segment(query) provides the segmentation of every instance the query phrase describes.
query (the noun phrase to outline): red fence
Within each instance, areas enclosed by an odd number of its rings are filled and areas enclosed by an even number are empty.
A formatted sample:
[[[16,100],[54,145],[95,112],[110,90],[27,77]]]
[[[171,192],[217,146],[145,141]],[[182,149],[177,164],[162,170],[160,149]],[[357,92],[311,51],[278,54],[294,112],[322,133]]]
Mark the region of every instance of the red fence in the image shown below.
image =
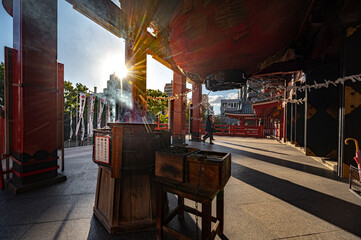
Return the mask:
[[[263,131],[263,126],[250,126],[230,125],[215,125],[216,131],[213,135],[228,136],[232,136],[253,137],[258,137],[262,138],[264,136]],[[159,125],[155,129],[157,130],[168,130],[168,126],[169,125],[165,124],[155,123]],[[205,125],[202,125],[201,130],[201,132],[204,136],[205,132]],[[186,132],[189,133],[189,125],[187,124],[186,128]]]

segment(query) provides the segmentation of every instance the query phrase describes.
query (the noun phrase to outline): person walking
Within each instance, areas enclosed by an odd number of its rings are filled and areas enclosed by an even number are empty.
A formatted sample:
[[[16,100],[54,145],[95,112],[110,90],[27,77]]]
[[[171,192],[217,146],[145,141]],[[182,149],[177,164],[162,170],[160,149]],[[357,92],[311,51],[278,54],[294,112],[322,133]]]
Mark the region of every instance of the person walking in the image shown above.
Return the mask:
[[[215,129],[213,117],[214,116],[210,115],[207,117],[206,126],[206,130],[207,134],[203,137],[203,142],[205,142],[205,141],[209,136],[210,140],[210,144],[215,144],[211,141],[215,140],[213,138],[213,132],[215,132]]]

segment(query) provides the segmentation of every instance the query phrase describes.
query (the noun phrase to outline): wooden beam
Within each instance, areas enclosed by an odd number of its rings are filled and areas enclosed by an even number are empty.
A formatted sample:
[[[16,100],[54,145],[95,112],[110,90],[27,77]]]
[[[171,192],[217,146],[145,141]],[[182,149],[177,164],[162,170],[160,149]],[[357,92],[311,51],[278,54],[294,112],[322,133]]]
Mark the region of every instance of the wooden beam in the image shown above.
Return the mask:
[[[127,14],[115,4],[109,0],[65,0],[73,6],[73,8],[90,19],[104,28],[118,37],[122,38],[126,38],[126,32]]]

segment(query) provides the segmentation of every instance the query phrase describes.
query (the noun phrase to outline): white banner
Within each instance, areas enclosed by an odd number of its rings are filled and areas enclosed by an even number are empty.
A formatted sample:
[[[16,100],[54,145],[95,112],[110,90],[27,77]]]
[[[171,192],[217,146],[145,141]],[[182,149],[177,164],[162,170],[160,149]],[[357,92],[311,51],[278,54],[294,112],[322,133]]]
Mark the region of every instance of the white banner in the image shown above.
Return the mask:
[[[70,108],[70,134],[69,139],[71,139],[73,135],[72,122],[72,111]]]
[[[100,129],[101,127],[101,122],[102,116],[104,105],[104,99],[100,98],[99,103],[99,109],[97,123],[97,128]]]
[[[82,125],[82,135],[81,140],[83,140],[84,136],[84,115],[83,117],[84,111],[86,100],[86,94],[84,93],[79,93],[79,105],[78,116],[78,120],[75,133],[76,137],[78,134],[78,130],[79,132],[80,125]]]
[[[94,95],[89,98],[89,103],[88,107],[89,105],[88,118],[88,126],[87,130],[88,130],[87,134],[88,136],[92,136],[93,134],[93,124],[94,108],[95,97]]]

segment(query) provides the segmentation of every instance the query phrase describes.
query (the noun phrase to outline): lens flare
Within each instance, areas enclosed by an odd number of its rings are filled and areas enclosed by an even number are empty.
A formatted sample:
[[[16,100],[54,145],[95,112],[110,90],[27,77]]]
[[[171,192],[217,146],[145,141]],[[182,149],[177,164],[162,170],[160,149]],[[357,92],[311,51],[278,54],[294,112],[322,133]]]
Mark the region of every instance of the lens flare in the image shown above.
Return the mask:
[[[114,55],[112,56],[106,56],[102,62],[101,71],[103,76],[108,76],[114,73],[121,79],[127,76],[128,72],[127,68],[126,68],[124,60],[121,56]]]

